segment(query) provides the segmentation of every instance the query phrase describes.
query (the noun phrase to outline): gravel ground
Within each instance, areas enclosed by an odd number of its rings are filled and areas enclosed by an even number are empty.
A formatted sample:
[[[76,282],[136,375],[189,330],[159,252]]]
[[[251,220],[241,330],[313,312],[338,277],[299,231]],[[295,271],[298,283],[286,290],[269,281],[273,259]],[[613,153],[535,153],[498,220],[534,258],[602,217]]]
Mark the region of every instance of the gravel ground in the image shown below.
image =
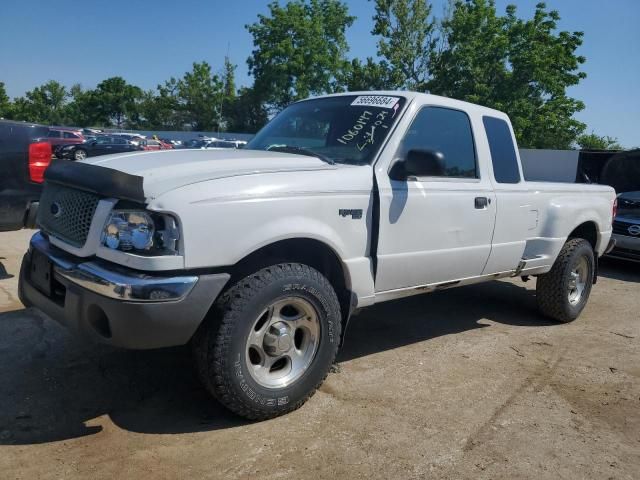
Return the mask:
[[[636,479],[640,477],[640,265],[607,260],[602,262],[601,277],[582,316],[572,324],[560,325],[543,320],[535,309],[535,282],[501,281],[438,292],[372,307],[353,319],[338,365],[317,394],[301,410],[277,419],[253,424],[231,415],[208,397],[194,377],[187,348],[140,352],[125,351],[84,344],[54,322],[22,307],[16,296],[19,261],[31,232],[0,233],[0,430],[0,471],[5,479],[64,478],[154,478],[298,478],[439,478]]]

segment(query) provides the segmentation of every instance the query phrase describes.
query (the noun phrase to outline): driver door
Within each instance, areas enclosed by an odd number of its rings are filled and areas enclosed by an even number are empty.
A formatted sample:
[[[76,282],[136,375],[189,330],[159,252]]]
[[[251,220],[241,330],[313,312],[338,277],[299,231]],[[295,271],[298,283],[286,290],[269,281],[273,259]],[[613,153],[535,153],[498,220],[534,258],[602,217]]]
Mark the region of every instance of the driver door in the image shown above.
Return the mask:
[[[388,172],[377,170],[376,176],[380,198],[380,210],[377,272],[375,290],[379,292],[454,281],[481,275],[490,253],[496,210],[495,198],[488,175],[481,175],[471,120],[464,111],[436,106],[423,106],[417,111],[394,157],[396,161],[404,158],[411,149],[433,150],[443,154],[445,167],[442,175],[395,180],[390,178]]]

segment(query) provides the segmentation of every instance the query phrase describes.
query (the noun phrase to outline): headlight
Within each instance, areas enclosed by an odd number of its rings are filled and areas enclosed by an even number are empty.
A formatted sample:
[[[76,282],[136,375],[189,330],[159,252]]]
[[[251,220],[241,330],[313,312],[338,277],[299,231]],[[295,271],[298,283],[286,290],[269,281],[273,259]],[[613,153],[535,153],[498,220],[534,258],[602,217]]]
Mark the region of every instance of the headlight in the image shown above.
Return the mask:
[[[102,243],[110,248],[128,252],[151,255],[173,255],[177,253],[178,230],[174,219],[168,215],[157,214],[143,211],[133,211],[115,210],[110,215],[107,221],[102,234]]]

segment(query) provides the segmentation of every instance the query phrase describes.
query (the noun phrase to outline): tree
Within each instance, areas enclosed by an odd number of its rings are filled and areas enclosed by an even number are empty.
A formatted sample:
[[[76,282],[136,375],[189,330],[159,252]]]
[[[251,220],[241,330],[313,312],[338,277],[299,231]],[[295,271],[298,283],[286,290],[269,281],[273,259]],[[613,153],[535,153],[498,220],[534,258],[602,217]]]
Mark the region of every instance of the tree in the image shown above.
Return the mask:
[[[538,3],[532,20],[517,19],[515,6],[507,7],[506,16],[497,16],[494,0],[456,0],[450,17],[442,22],[444,49],[433,55],[431,64],[432,78],[427,85],[431,92],[489,106],[504,111],[510,115],[516,136],[522,147],[568,149],[586,126],[572,117],[583,108],[585,104],[566,95],[567,88],[578,83],[586,75],[578,69],[585,59],[574,52],[582,43],[582,32],[556,32],[559,15],[556,11],[547,11],[544,3]]]
[[[228,98],[232,98],[236,96],[235,73],[236,65],[232,64],[229,56],[225,56],[224,64],[223,83],[224,95]]]
[[[4,82],[0,82],[0,119],[5,117],[9,118],[11,114],[11,104],[10,99],[6,93],[6,90]]]
[[[381,37],[378,43],[378,55],[384,58],[389,63],[380,65],[379,68],[389,68],[388,80],[390,88],[405,88],[418,91],[425,91],[429,76],[429,64],[436,46],[436,22],[430,17],[432,8],[427,0],[375,0],[374,28],[371,33]]]
[[[254,88],[244,87],[239,90],[234,98],[230,101],[228,106],[225,111],[226,130],[239,133],[255,133],[267,123],[268,119],[268,113],[260,95],[256,92]]]
[[[139,114],[138,103],[144,94],[139,87],[129,84],[120,76],[109,78],[100,82],[94,91],[89,93],[87,100],[94,105],[97,118],[103,125],[113,125],[118,128],[122,128],[126,126],[133,127],[137,125],[139,121]]]
[[[576,142],[580,149],[589,150],[622,150],[623,148],[616,138],[608,136],[600,136],[593,133],[580,135],[576,140]]]
[[[189,123],[194,130],[213,130],[218,129],[221,122],[221,109],[223,98],[223,84],[217,75],[212,74],[211,66],[206,62],[193,63],[192,71],[187,73],[176,83],[176,94],[179,107],[185,119],[185,123]]]
[[[50,80],[44,84],[26,92],[24,97],[16,98],[14,103],[12,116],[16,119],[47,124],[58,125],[63,124],[66,119],[65,107],[67,99],[69,95],[65,87],[56,81]]]
[[[273,111],[278,111],[293,101],[313,95],[334,92],[342,88],[339,79],[347,66],[346,53],[348,49],[345,34],[346,29],[352,24],[355,18],[348,15],[348,7],[339,0],[311,0],[307,2],[300,0],[292,0],[283,7],[276,2],[269,3],[269,15],[259,15],[259,21],[246,27],[252,35],[255,48],[248,60],[249,70],[255,79],[254,90],[261,93]]]
[[[142,100],[140,104],[140,112],[142,119],[142,123],[147,129],[170,130],[181,130],[185,122],[184,116],[179,104],[179,100],[177,96],[178,82],[179,81],[172,77],[162,85],[158,85],[155,92],[151,90],[143,93]]]
[[[395,89],[397,82],[392,78],[390,67],[386,61],[376,62],[369,56],[364,63],[357,59],[353,59],[344,73],[343,82],[348,91],[357,91]]]
[[[70,100],[65,109],[66,124],[77,126],[104,126],[108,124],[101,114],[102,109],[97,106],[98,101],[95,97],[95,90],[84,90],[80,84],[74,84],[70,89]]]

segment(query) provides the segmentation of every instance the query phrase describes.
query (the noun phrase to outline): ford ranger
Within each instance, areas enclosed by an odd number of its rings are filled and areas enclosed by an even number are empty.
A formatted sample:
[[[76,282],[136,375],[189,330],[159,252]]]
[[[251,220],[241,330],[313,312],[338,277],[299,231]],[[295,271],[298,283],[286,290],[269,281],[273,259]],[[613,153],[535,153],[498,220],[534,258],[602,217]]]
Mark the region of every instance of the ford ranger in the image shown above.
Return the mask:
[[[573,321],[582,312],[597,277],[597,258],[609,250],[616,195],[610,186],[525,182],[509,117],[499,111],[442,97],[412,92],[364,92],[324,96],[294,103],[269,122],[243,149],[159,151],[114,155],[78,162],[54,161],[47,170],[38,216],[39,227],[22,262],[20,299],[86,337],[115,346],[140,349],[192,344],[195,365],[206,390],[232,411],[251,419],[271,418],[301,406],[323,382],[335,358],[350,316],[357,310],[386,300],[506,277],[537,277],[537,299],[542,314],[561,322]]]

